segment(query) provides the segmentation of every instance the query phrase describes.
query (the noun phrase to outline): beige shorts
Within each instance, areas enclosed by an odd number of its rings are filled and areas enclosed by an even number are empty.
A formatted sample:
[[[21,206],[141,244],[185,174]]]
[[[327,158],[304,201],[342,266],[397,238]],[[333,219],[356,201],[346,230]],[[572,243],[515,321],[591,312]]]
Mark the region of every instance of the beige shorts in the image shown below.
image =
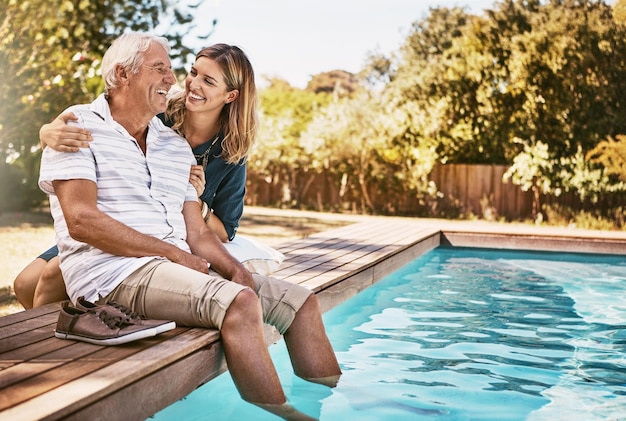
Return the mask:
[[[105,300],[112,300],[127,306],[149,318],[156,319],[173,320],[179,325],[221,329],[227,309],[240,291],[247,287],[230,281],[213,271],[207,275],[178,264],[162,260],[155,260],[136,271],[119,285]],[[307,288],[274,278],[253,274],[257,295],[260,300],[265,323],[272,325],[282,334],[288,329],[297,312],[311,294]]]

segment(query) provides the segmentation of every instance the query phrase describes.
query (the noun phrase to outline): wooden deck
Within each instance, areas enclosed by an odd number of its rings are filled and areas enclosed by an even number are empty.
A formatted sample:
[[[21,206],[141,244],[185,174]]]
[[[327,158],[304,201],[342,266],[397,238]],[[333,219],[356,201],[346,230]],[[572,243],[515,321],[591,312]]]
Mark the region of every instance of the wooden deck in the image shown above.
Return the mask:
[[[152,338],[118,346],[107,347],[54,338],[59,303],[0,318],[0,420],[71,419],[142,420],[185,396],[226,369],[217,330],[178,328]],[[430,249],[439,243],[438,232],[416,225],[410,228],[402,226],[391,227],[387,224],[359,223],[283,244],[279,249],[286,255],[286,259],[276,276],[305,285],[317,293],[325,311],[345,300],[394,269],[388,259],[402,259],[406,262],[413,258],[403,254],[418,240],[432,237]],[[268,330],[268,342],[276,340],[278,335]]]
[[[55,338],[53,334],[59,308],[58,303],[0,318],[0,420],[50,420],[65,419],[142,420],[185,396],[226,369],[217,331],[212,330],[180,327],[152,338],[118,346],[106,347]],[[421,254],[442,244],[466,246],[483,246],[503,248],[550,249],[564,248],[569,251],[579,251],[626,254],[626,237],[602,240],[563,235],[541,235],[471,232],[449,228],[445,232],[431,224],[410,219],[390,218],[358,223],[282,244],[278,249],[287,256],[276,276],[306,286],[316,292],[325,311],[344,301]],[[276,341],[278,335],[268,329],[268,342]]]

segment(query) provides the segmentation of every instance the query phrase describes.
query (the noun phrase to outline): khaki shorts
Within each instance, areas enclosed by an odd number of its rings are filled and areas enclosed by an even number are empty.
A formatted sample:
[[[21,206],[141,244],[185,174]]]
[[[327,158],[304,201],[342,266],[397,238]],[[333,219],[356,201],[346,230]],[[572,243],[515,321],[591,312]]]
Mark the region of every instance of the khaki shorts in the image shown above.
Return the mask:
[[[212,269],[208,275],[165,260],[154,260],[137,270],[126,279],[110,294],[103,301],[112,300],[132,308],[134,311],[153,319],[173,320],[179,325],[214,328],[221,329],[227,309],[241,290],[248,288],[224,278]],[[296,313],[311,294],[310,290],[302,286],[277,279],[256,274],[252,274],[255,284],[256,292],[262,307],[264,322],[273,326],[282,334],[286,332],[294,318]]]

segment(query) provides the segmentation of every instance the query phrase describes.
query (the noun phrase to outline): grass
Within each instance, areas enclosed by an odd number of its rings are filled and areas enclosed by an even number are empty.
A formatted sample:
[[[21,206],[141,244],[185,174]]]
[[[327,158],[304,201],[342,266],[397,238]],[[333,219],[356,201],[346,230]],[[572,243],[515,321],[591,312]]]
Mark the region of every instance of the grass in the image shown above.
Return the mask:
[[[0,213],[0,244],[4,245],[4,252],[0,256],[0,313],[0,317],[23,310],[22,306],[16,301],[12,289],[13,281],[20,271],[37,256],[54,244],[54,230],[52,224],[52,218],[47,210],[31,212]],[[300,212],[287,212],[275,211],[261,212],[252,208],[248,210],[242,219],[238,233],[259,239],[269,245],[273,245],[292,239],[303,238],[311,234],[347,224],[355,221],[348,218],[331,215]]]
[[[22,306],[15,300],[12,289],[12,282],[22,269],[38,255],[54,244],[54,232],[51,215],[47,211],[25,212],[0,213],[0,242],[3,246],[4,251],[0,257],[0,295],[0,316],[23,310]]]

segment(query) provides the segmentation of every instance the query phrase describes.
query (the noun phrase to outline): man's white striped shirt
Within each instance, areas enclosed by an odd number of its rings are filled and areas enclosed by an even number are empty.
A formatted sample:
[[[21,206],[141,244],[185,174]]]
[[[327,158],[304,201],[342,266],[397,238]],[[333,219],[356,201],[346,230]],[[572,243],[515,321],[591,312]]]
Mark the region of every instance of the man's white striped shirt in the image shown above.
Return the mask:
[[[69,122],[91,131],[93,139],[89,148],[82,148],[76,153],[59,152],[46,147],[43,154],[39,182],[40,188],[50,196],[50,202],[60,254],[61,266],[69,296],[74,300],[81,295],[92,301],[108,294],[121,282],[134,271],[156,257],[132,258],[112,255],[71,238],[52,185],[52,180],[87,179],[97,184],[97,207],[113,218],[142,233],[167,241],[187,251],[185,223],[181,212],[184,201],[197,201],[196,191],[189,182],[190,166],[196,162],[187,141],[166,126],[156,117],[149,123],[145,156],[133,137],[120,125],[112,119],[106,98],[102,95],[91,104],[74,106],[69,108],[79,119],[78,123]]]

